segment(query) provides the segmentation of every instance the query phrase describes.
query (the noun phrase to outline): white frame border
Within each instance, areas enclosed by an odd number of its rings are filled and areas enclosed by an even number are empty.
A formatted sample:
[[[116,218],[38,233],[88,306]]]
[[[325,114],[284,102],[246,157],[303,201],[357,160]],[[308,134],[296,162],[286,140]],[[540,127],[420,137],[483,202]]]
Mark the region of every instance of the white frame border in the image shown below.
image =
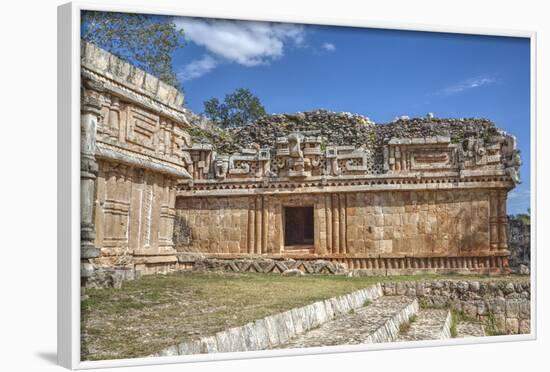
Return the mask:
[[[536,112],[537,34],[533,31],[478,28],[406,23],[382,22],[363,19],[343,19],[284,14],[264,14],[254,11],[217,11],[153,6],[149,3],[125,4],[115,1],[103,4],[78,1],[58,6],[58,228],[58,364],[71,369],[88,369],[114,367],[155,365],[192,362],[232,360],[286,356],[325,354],[349,352],[443,346],[536,340],[537,336],[537,289],[535,280],[537,273],[537,207],[536,202],[538,162]],[[474,339],[458,339],[361,345],[351,345],[282,350],[257,351],[242,353],[201,354],[197,355],[93,361],[80,361],[80,124],[80,10],[113,11],[180,16],[203,17],[341,26],[434,32],[530,38],[531,72],[530,101],[531,105],[530,123],[531,179],[531,214],[535,221],[531,225],[531,334],[484,337]]]

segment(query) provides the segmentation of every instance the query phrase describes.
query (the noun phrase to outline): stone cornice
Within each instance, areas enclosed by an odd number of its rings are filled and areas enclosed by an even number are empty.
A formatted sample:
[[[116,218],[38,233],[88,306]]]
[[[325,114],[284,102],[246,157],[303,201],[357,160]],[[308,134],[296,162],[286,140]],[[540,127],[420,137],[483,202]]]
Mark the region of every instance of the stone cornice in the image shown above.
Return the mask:
[[[245,182],[214,182],[204,181],[184,182],[180,183],[177,195],[182,197],[213,196],[275,195],[308,193],[312,194],[319,193],[359,192],[368,191],[400,191],[423,190],[445,190],[498,188],[509,190],[514,187],[513,181],[502,172],[485,175],[462,177],[456,172],[449,172],[436,176],[422,178],[398,176],[394,177],[386,175],[374,175],[359,177],[346,177],[327,179],[310,180],[302,182],[283,182],[271,181],[264,183],[257,180]]]
[[[133,166],[147,169],[162,173],[167,174],[180,179],[190,179],[191,177],[187,171],[183,166],[172,163],[128,150],[107,144],[98,142],[96,146],[96,150],[95,154],[96,158],[109,160],[122,163]]]

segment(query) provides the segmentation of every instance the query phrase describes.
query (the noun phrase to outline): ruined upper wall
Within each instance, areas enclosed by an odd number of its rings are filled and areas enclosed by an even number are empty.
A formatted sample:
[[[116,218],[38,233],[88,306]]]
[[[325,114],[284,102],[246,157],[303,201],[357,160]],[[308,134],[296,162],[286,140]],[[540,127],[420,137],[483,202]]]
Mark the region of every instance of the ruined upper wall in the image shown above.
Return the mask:
[[[193,115],[181,106],[183,102],[183,95],[174,87],[170,86],[110,53],[90,43],[81,42],[81,75],[82,81],[81,98],[82,102],[81,109],[83,113],[92,112],[97,116],[92,135],[94,139],[93,151],[96,158],[115,163],[122,163],[140,169],[146,169],[153,172],[168,174],[172,177],[181,178],[189,178],[186,168],[190,163],[189,154],[184,150],[191,145],[191,139],[187,131],[192,125]]]
[[[162,81],[112,54],[88,42],[81,42],[81,64],[84,74],[97,74],[96,78],[106,78],[120,85],[119,89],[121,93],[130,96],[159,110],[163,109],[172,115],[179,113],[188,113],[183,107],[184,96],[178,89],[167,84]]]
[[[279,114],[269,115],[246,127],[227,130],[227,136],[212,134],[209,138],[210,142],[218,152],[228,154],[257,144],[261,147],[272,147],[277,138],[285,136],[293,132],[316,131],[323,139],[325,145],[339,145],[364,146],[371,149],[382,148],[385,139],[398,138],[414,138],[438,136],[449,136],[452,143],[457,143],[470,136],[485,138],[498,134],[498,130],[494,123],[486,119],[474,118],[438,118],[434,117],[399,119],[390,123],[376,124],[367,117],[361,115],[342,112],[333,112],[325,110],[318,110],[309,112],[300,112],[292,114]]]

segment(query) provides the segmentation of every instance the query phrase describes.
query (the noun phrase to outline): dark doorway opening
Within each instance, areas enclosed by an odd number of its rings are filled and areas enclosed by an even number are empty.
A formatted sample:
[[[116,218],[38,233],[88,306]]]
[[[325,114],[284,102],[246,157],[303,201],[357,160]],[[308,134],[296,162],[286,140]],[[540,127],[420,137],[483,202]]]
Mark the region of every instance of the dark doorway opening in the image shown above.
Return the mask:
[[[299,248],[306,248],[303,246],[313,246],[314,236],[314,223],[313,206],[307,207],[285,207],[284,210],[285,225],[284,234],[284,241],[285,249]]]

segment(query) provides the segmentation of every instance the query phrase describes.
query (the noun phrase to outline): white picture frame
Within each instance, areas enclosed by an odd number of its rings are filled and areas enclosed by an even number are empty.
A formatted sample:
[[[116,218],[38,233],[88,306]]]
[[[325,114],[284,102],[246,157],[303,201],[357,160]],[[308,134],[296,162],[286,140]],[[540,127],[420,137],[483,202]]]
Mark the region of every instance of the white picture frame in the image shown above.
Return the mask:
[[[158,7],[150,3],[138,2],[132,5],[124,5],[114,1],[104,5],[82,2],[72,2],[58,7],[58,204],[58,361],[64,368],[83,369],[162,364],[299,355],[365,351],[402,348],[440,346],[441,341],[420,341],[395,344],[382,344],[326,347],[302,349],[260,351],[241,353],[201,354],[189,356],[182,356],[94,361],[80,361],[80,354],[80,199],[80,83],[80,11],[93,10],[220,18],[363,27],[404,30],[519,37],[529,38],[531,47],[531,181],[531,216],[537,220],[536,189],[537,182],[536,167],[537,158],[536,139],[537,134],[536,115],[536,31],[481,29],[370,21],[366,19],[349,20],[312,17],[305,15],[272,16],[253,12],[237,11],[233,13],[209,11],[205,12],[192,10]],[[531,334],[485,337],[474,339],[454,339],[446,341],[446,345],[534,340],[537,336],[536,290],[537,256],[536,244],[537,238],[536,224],[531,224],[531,255],[532,259],[531,282],[532,291],[531,304]]]

